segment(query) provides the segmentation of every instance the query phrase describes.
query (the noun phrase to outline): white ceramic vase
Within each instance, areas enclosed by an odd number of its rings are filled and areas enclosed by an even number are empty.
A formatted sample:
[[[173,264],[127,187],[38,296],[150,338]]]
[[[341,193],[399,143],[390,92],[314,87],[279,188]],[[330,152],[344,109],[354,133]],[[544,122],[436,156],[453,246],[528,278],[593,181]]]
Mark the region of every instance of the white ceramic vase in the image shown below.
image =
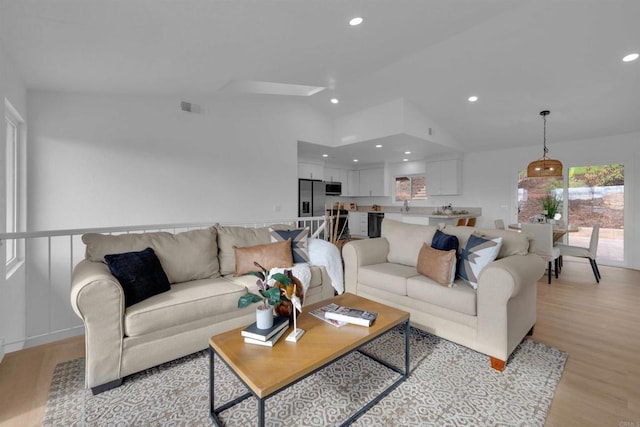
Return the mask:
[[[268,329],[272,327],[274,318],[273,311],[270,306],[269,308],[265,308],[261,305],[256,308],[256,324],[258,329]]]

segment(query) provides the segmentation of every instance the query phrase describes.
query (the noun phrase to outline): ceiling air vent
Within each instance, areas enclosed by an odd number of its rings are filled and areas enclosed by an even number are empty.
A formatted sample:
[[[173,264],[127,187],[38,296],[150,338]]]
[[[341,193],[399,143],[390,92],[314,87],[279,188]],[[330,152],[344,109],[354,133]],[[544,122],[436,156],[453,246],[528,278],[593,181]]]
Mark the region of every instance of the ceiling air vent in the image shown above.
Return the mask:
[[[201,106],[197,104],[189,103],[191,102],[182,101],[180,105],[182,111],[193,113],[200,113],[201,111]]]

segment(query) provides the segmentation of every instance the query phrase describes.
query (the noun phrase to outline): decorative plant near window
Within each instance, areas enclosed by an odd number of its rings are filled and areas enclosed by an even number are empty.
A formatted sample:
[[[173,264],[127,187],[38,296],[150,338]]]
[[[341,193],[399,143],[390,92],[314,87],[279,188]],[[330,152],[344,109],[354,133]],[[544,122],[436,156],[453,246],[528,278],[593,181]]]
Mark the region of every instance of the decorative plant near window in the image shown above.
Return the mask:
[[[556,215],[561,208],[562,200],[553,193],[555,192],[548,192],[546,196],[542,200],[543,211],[546,211],[547,218],[551,219],[555,219]]]

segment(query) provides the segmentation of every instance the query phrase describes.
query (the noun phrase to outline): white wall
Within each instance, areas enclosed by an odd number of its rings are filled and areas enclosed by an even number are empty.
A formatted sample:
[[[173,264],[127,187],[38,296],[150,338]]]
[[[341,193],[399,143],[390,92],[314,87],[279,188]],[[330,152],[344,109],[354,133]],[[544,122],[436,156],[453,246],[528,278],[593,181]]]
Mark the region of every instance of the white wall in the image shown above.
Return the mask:
[[[5,107],[5,99],[9,101],[23,119],[27,120],[26,102],[26,90],[20,77],[2,45],[0,43],[0,110],[2,114],[2,130],[0,134],[0,164],[2,165],[0,177],[0,230],[6,231],[6,199],[5,195],[6,183],[5,169],[6,135],[4,127]],[[4,261],[0,263],[0,338],[3,338],[5,343],[10,343],[22,340],[25,335],[25,290],[23,285],[25,272],[22,267],[13,273],[10,278],[5,279],[7,274]],[[20,345],[7,345],[4,349],[0,347],[0,355],[5,351],[13,351],[19,349]],[[0,259],[5,260],[5,250],[3,245],[0,249]]]
[[[30,230],[202,221],[233,221],[297,217],[297,140],[328,145],[331,135],[330,122],[306,104],[281,97],[242,97],[187,99],[203,106],[200,114],[182,112],[179,107],[181,99],[175,96],[92,95],[40,92],[29,93],[30,127],[29,187]]]
[[[188,98],[202,106],[201,114],[185,113],[179,109],[181,99],[175,96],[97,95],[42,92],[29,92],[28,103],[30,112],[29,143],[29,217],[30,231],[128,225],[202,222],[235,222],[297,217],[297,141],[301,140],[323,144],[329,143],[331,132],[330,121],[311,107],[295,100],[280,97]],[[82,322],[72,313],[69,303],[69,266],[78,262],[68,260],[69,243],[54,241],[51,288],[48,281],[48,271],[28,270],[26,335],[30,337],[77,326]],[[30,257],[39,257],[46,253],[46,242],[33,242]],[[51,336],[30,341],[28,345],[49,341],[61,336]],[[81,328],[68,331],[68,335],[83,333]]]

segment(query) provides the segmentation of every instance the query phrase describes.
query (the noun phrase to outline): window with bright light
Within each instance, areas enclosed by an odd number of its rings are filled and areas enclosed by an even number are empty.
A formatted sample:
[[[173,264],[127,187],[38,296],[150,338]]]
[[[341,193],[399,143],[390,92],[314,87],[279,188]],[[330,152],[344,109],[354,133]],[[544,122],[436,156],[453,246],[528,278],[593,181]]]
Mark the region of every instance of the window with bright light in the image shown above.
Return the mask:
[[[568,220],[571,224],[579,227],[579,232],[567,234],[568,243],[577,246],[588,247],[593,227],[596,223],[600,225],[599,240],[597,251],[598,261],[603,260],[618,262],[624,262],[624,169],[623,164],[614,163],[603,165],[590,165],[571,167],[568,172]]]
[[[427,199],[426,188],[426,179],[424,175],[410,175],[406,176],[399,176],[395,178],[395,188],[394,201],[404,201],[425,200]]]
[[[578,228],[577,232],[566,233],[565,238],[567,243],[575,246],[588,247],[594,224],[600,224],[599,239],[597,251],[598,261],[604,260],[616,263],[624,263],[624,210],[625,204],[624,175],[624,165],[619,163],[577,166],[568,168],[566,190],[562,178],[549,177],[543,178],[527,178],[526,170],[519,171],[518,181],[518,222],[531,222],[543,215],[555,220],[563,225],[570,225]],[[544,202],[548,197],[559,201],[557,211],[550,215]]]
[[[20,225],[20,209],[21,203],[20,184],[22,173],[20,165],[20,152],[21,134],[24,128],[24,123],[21,117],[8,101],[5,100],[5,122],[6,126],[5,145],[5,206],[6,226],[5,230],[7,233],[18,232]],[[21,249],[17,240],[7,240],[4,242],[7,271],[11,271],[12,267],[19,262]]]

